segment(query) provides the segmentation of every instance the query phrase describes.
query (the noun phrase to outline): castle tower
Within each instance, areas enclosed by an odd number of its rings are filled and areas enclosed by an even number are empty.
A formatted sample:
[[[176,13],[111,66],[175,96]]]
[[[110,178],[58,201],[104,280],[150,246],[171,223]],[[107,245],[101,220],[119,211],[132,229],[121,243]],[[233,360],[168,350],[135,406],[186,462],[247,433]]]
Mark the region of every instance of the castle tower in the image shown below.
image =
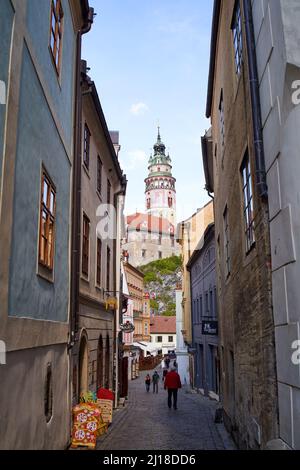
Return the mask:
[[[176,221],[176,195],[175,184],[176,180],[172,175],[172,170],[171,159],[169,155],[166,155],[166,148],[164,144],[161,140],[160,129],[158,126],[158,132],[157,141],[154,145],[154,154],[150,156],[148,171],[149,169],[149,174],[145,181],[145,189],[146,209],[147,213],[159,217],[167,218],[175,227]]]

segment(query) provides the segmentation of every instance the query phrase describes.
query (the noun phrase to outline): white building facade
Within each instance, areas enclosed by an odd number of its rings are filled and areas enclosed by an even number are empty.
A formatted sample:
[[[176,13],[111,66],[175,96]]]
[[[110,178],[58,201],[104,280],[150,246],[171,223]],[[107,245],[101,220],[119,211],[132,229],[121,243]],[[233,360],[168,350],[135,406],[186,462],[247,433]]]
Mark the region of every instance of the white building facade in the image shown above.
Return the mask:
[[[272,264],[273,304],[274,314],[279,410],[279,439],[273,446],[300,449],[300,364],[298,351],[300,343],[300,291],[299,287],[300,271],[300,160],[299,156],[300,140],[300,80],[300,51],[299,47],[300,37],[300,13],[298,0],[254,0],[252,4],[260,95],[265,159],[269,197],[270,227]]]

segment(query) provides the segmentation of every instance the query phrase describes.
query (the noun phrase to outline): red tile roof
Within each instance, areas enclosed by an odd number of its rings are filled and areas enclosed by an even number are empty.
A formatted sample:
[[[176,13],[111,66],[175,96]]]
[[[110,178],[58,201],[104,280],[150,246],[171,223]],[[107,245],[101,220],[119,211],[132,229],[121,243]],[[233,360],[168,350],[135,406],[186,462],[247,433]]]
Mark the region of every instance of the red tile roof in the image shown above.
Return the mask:
[[[155,316],[151,318],[150,323],[150,333],[176,333],[176,316],[169,317],[167,316]]]
[[[168,219],[154,216],[149,214],[141,213],[136,213],[126,217],[126,221],[129,229],[134,230],[138,230],[156,233],[174,234],[174,226]]]

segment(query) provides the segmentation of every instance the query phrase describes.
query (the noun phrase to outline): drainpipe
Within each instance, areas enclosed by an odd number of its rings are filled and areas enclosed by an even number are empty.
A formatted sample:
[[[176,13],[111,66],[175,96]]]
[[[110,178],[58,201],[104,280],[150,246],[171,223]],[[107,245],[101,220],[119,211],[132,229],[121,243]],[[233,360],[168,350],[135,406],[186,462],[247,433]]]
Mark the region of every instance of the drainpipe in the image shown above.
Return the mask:
[[[81,58],[82,36],[90,31],[93,22],[94,14],[94,9],[90,7],[86,21],[77,34],[77,43],[76,48],[77,52],[76,61],[75,96],[74,125],[74,150],[73,173],[72,196],[72,223],[71,246],[71,276],[70,291],[71,299],[70,322],[70,337],[68,347],[74,353],[73,349],[76,343],[79,323],[79,293],[80,271],[80,254],[81,232],[81,153],[82,141],[81,137],[82,131],[82,107],[81,84]],[[71,369],[71,377],[73,372]]]
[[[249,0],[243,0],[243,4],[245,21],[245,29],[247,48],[249,77],[251,100],[254,140],[256,171],[256,183],[259,193],[262,198],[267,199],[268,195],[268,189],[266,181],[266,176],[265,161],[263,141],[262,123],[260,102],[259,85],[256,54],[255,45],[255,39],[251,1]]]

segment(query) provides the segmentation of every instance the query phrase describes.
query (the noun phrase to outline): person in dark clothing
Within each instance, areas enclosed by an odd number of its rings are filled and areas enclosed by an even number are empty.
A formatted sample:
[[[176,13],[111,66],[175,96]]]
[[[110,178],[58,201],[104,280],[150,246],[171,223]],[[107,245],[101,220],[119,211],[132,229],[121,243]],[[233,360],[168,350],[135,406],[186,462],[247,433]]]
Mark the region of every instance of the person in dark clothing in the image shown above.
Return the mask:
[[[170,362],[170,361],[169,357],[166,357],[165,362],[166,367],[168,370]]]
[[[172,407],[172,396],[173,398],[173,406],[174,410],[177,410],[177,399],[178,389],[181,388],[181,382],[180,377],[176,370],[176,368],[172,367],[171,371],[167,373],[164,384],[164,388],[168,390],[168,406],[170,410]]]
[[[165,368],[163,370],[163,376],[162,380],[164,381],[166,376],[168,372],[168,370],[169,369]]]
[[[151,379],[151,378],[149,374],[147,374],[145,378],[145,382],[146,390],[148,393],[150,389]]]
[[[152,377],[153,389],[153,393],[158,393],[158,383],[160,378],[158,373],[159,372],[155,371]]]

